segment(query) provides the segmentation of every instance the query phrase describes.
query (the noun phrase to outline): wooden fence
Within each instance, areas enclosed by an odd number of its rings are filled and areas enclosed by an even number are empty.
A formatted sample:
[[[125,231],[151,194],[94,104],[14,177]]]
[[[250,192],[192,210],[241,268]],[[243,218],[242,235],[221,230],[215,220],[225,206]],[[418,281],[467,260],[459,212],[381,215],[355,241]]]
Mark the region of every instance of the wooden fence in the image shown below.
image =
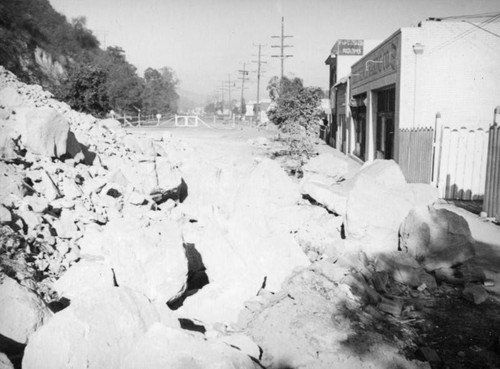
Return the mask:
[[[400,156],[399,164],[408,183],[431,183],[433,160],[433,149],[434,129],[430,128],[403,129],[399,130]]]
[[[483,205],[483,209],[489,217],[496,217],[496,221],[500,222],[500,126],[493,124],[489,130],[489,138],[487,155],[486,178],[485,192]]]
[[[479,200],[483,198],[484,194],[486,178],[486,169],[488,142],[488,131],[481,129],[470,129],[463,127],[458,129],[447,127],[443,127],[437,131],[436,143],[434,172],[433,174],[434,182],[439,189],[439,198],[461,200]]]

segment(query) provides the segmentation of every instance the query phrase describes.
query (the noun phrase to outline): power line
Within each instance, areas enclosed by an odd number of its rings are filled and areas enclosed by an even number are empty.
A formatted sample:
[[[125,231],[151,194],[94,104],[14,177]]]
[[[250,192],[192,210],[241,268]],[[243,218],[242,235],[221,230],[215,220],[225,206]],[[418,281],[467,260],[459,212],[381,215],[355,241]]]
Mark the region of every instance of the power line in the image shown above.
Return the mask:
[[[455,19],[474,18],[488,18],[500,14],[499,12],[488,12],[490,13],[485,13],[475,14],[463,15],[451,16],[432,18],[435,19],[443,20],[450,19]]]
[[[430,51],[430,53],[437,51],[438,51],[467,36],[475,31],[475,30],[476,29],[473,28],[466,30],[446,41]],[[491,17],[485,21],[481,22],[479,26],[479,28],[492,22],[493,22],[500,17],[500,13],[496,13],[496,15]]]
[[[462,21],[465,22],[474,26],[482,30],[495,36],[500,38],[500,35],[497,34],[482,27],[475,24],[471,22],[465,21],[466,20]]]
[[[292,45],[285,45],[284,42],[285,38],[290,38],[294,36],[290,35],[285,35],[284,32],[284,17],[282,17],[281,20],[281,35],[279,36],[270,36],[273,38],[280,38],[280,45],[271,45],[271,47],[276,48],[280,48],[280,55],[272,55],[272,57],[279,57],[281,60],[281,81],[283,80],[284,72],[284,61],[286,58],[293,57],[293,55],[285,55],[284,52],[285,48],[292,47],[294,46]]]

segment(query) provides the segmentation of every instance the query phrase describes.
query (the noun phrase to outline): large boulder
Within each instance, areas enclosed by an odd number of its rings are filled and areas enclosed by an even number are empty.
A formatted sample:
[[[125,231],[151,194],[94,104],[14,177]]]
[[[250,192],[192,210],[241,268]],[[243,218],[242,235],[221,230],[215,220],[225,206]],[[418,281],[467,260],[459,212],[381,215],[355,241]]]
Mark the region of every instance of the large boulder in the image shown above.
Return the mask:
[[[400,233],[400,248],[408,253],[415,258],[423,265],[425,269],[430,271],[441,268],[449,268],[461,263],[471,258],[475,255],[474,246],[474,241],[467,221],[461,216],[446,209],[437,209],[431,206],[425,207],[417,207],[411,211],[401,224]]]
[[[263,285],[267,290],[275,292],[279,291],[282,283],[295,268],[309,266],[309,260],[289,230],[285,231],[282,225],[276,224],[270,214],[279,214],[274,210],[270,210],[268,215],[262,212],[248,214],[248,218],[233,218],[224,228],[213,222],[209,224],[203,224],[196,242],[196,248],[200,254],[210,283],[195,294],[186,299],[180,311],[183,315],[210,323],[221,322],[230,323],[236,321],[240,311],[244,306],[244,302],[254,296]]]
[[[55,369],[100,368],[116,369],[123,368],[125,364],[124,358],[135,345],[137,341],[159,317],[158,312],[144,295],[123,287],[98,288],[87,294],[86,298],[73,301],[70,306],[58,313],[46,324],[34,334],[30,338],[25,350],[22,365],[23,369]]]
[[[109,266],[102,262],[97,260],[88,260],[84,259],[74,264],[53,284],[53,290],[57,292],[59,296],[72,300],[76,298],[85,298],[92,290],[110,287],[114,287],[114,279],[113,272]]]
[[[257,165],[241,183],[240,187],[236,196],[236,199],[239,210],[248,207],[259,206],[257,207],[267,206],[270,204],[282,206],[294,205],[301,199],[301,195],[297,186],[280,166],[277,162],[266,158]]]
[[[371,176],[366,175],[362,173],[357,173],[354,184],[349,193],[347,204],[345,228],[347,238],[359,240],[363,247],[363,251],[370,255],[397,250],[398,246],[398,231],[401,224],[413,206],[412,202],[408,197],[406,192],[399,189],[388,187]]]
[[[305,178],[301,183],[301,190],[302,194],[306,195],[332,212],[342,216],[346,214],[347,200],[348,194],[344,186],[339,184],[332,185],[328,185],[314,178]]]
[[[18,284],[15,280],[4,275],[0,283],[0,334],[12,340],[22,344],[26,344],[30,336],[50,318],[52,314],[41,299],[33,292],[27,288]]]
[[[261,367],[248,356],[237,349],[217,340],[212,339],[206,340],[201,337],[156,323],[150,328],[146,334],[139,339],[124,361],[124,369],[146,368],[151,369],[159,369],[170,368],[174,369],[191,368],[218,369],[257,369]]]
[[[365,175],[370,177],[378,183],[390,188],[397,188],[406,184],[406,180],[398,164],[393,160],[389,160],[377,159],[370,162],[366,162],[357,173],[355,177],[362,175]],[[356,180],[354,177],[354,181]]]
[[[69,124],[65,118],[54,109],[49,107],[41,107],[37,108],[25,109],[20,112],[18,120],[21,126],[22,137],[22,141],[25,147],[30,151],[35,154],[52,157],[59,157],[66,154],[69,129]]]
[[[179,227],[176,223],[165,221],[152,221],[147,223],[132,219],[118,219],[111,221],[102,232],[91,231],[79,241],[83,253],[104,257],[108,265],[113,269],[117,284],[121,286],[126,286],[141,292],[153,301],[165,303],[181,294],[185,288],[188,272],[188,264]]]
[[[325,177],[330,181],[336,182],[342,179],[346,175],[347,171],[347,161],[331,153],[324,153],[310,159],[302,168],[304,174],[317,174],[321,176]]]

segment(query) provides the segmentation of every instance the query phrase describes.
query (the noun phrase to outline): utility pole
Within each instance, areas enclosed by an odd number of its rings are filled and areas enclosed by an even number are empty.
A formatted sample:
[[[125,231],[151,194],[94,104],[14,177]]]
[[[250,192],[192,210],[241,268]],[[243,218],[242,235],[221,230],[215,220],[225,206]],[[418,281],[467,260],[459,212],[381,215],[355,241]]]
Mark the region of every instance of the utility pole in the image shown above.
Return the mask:
[[[248,78],[246,76],[248,75],[248,71],[246,71],[246,63],[243,63],[243,68],[242,70],[238,70],[239,73],[241,73],[241,77],[238,78],[241,79],[242,83],[241,90],[241,105],[240,109],[242,113],[243,112],[244,94],[244,85],[246,80],[247,82]]]
[[[257,104],[257,113],[257,119],[260,119],[260,85],[261,69],[261,65],[268,62],[261,60],[261,52],[262,44],[254,45],[254,46],[258,46],[258,59],[257,61],[253,61],[251,62],[257,63],[257,100],[256,98]]]
[[[232,82],[233,84],[235,83],[231,81],[231,76],[232,75],[228,74],[228,79],[225,83],[227,83],[228,92],[229,104],[228,104],[229,106],[230,116],[232,116],[232,103],[231,94]],[[223,85],[224,83],[223,81]]]
[[[290,35],[285,35],[284,32],[284,17],[282,17],[281,22],[281,36],[270,36],[273,38],[280,38],[280,45],[271,45],[271,47],[276,48],[280,48],[280,55],[272,55],[272,57],[279,57],[281,60],[281,77],[280,84],[283,79],[284,75],[284,61],[286,58],[293,57],[293,55],[286,55],[284,52],[285,48],[289,47],[293,47],[293,45],[285,45],[284,41],[285,39],[286,38],[290,38],[294,36]]]
[[[222,114],[224,114],[224,82],[225,81],[221,82],[221,86],[219,87],[221,95],[221,100]]]

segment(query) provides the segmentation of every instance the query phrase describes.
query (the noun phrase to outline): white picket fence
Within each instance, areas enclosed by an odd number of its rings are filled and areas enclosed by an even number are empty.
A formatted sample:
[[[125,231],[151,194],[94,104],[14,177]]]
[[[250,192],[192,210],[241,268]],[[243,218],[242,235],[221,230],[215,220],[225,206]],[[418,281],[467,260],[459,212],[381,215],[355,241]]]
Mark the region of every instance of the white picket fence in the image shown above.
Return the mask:
[[[437,133],[434,160],[434,165],[433,182],[437,185],[440,198],[462,200],[478,200],[483,198],[485,190],[486,170],[488,146],[488,130],[477,128],[479,129],[441,127]]]

